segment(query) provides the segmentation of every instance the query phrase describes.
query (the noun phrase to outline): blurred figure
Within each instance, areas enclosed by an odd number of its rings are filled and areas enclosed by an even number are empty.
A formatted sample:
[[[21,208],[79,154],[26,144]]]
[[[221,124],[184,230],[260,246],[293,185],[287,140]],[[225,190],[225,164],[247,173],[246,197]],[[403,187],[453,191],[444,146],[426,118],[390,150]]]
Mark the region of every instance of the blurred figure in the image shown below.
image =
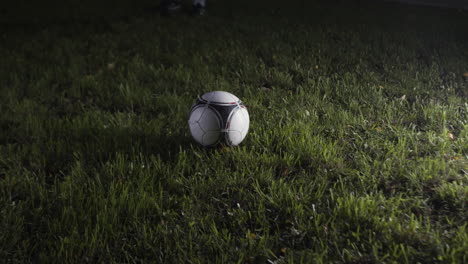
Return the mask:
[[[177,11],[181,9],[181,1],[183,0],[162,0],[161,7],[162,13],[165,14],[169,14]],[[205,13],[206,0],[193,0],[192,10],[192,14],[195,15],[204,15]]]

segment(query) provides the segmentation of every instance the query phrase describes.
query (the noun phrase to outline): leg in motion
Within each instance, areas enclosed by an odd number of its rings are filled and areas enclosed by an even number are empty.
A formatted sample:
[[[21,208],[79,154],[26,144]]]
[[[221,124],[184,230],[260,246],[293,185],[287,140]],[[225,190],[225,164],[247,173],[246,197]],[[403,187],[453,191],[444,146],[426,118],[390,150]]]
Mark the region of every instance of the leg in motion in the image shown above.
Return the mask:
[[[205,12],[206,0],[194,0],[193,3],[193,14],[196,15],[203,15]]]

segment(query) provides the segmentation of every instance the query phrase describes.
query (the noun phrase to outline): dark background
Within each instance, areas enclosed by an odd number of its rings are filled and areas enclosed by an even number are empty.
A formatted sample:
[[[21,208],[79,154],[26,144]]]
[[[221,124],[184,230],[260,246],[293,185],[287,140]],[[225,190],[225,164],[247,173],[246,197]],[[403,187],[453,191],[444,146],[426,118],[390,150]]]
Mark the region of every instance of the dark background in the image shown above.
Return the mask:
[[[76,20],[80,21],[95,20],[118,17],[122,16],[137,15],[143,12],[148,12],[157,8],[159,4],[159,0],[136,0],[132,1],[124,0],[47,0],[40,1],[23,0],[17,0],[8,2],[0,1],[0,23],[26,23],[37,22],[60,21],[72,21]]]
[[[434,6],[450,7],[457,8],[461,8],[468,9],[468,1],[466,0],[386,0],[388,1],[392,1],[406,3],[421,5]]]
[[[28,0],[9,1],[0,1],[0,24],[22,24],[55,22],[68,21],[92,21],[120,17],[126,17],[138,15],[156,13],[161,0],[52,0],[44,0],[40,1]],[[433,6],[434,5],[450,6],[454,8],[468,8],[468,0],[293,0],[281,1],[259,0],[246,1],[220,0],[208,0],[207,3],[210,10],[218,8],[223,9],[228,9],[231,7],[244,10],[249,13],[249,5],[263,5],[266,13],[270,10],[279,10],[291,8],[295,8],[299,11],[304,5],[308,7],[314,4],[321,7],[326,6],[341,5],[339,6],[347,5],[360,8],[373,5],[407,6],[398,2],[403,2]],[[190,5],[192,0],[183,0],[185,5]]]

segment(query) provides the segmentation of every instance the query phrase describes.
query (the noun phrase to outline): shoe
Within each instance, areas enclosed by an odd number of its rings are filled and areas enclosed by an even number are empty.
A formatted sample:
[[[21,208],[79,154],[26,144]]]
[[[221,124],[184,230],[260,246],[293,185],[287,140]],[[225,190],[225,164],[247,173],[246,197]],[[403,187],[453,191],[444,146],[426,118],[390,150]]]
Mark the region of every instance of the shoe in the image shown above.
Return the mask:
[[[179,2],[171,1],[166,7],[166,9],[172,12],[177,11],[181,9],[181,4]]]
[[[197,16],[203,16],[205,13],[205,7],[200,4],[195,4],[197,5],[193,5],[192,14],[192,15]]]
[[[169,15],[178,11],[181,9],[181,5],[180,1],[172,0],[166,0],[165,2],[164,0],[161,6],[161,13],[164,15]]]

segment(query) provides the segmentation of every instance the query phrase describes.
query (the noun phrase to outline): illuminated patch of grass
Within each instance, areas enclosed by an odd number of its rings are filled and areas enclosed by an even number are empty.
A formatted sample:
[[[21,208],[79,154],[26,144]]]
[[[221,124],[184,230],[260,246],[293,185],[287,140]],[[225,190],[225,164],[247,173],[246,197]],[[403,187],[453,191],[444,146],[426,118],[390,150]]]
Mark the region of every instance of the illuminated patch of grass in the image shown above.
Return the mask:
[[[21,27],[6,31],[0,42],[0,129],[0,259],[10,263],[49,262],[266,263],[329,263],[467,263],[468,131],[467,79],[462,74],[468,72],[466,35],[459,25],[466,24],[466,14],[428,9],[423,11],[373,8],[371,13],[363,7],[330,8],[327,4],[308,3],[308,12],[290,8],[241,3],[224,7],[215,1],[207,17],[193,18],[181,15],[169,19],[150,14],[98,23],[49,24],[32,33]],[[197,95],[211,90],[225,90],[236,94],[247,104],[251,118],[250,132],[240,147],[204,149],[191,140],[187,124],[188,112]],[[435,17],[439,23],[427,25]]]

